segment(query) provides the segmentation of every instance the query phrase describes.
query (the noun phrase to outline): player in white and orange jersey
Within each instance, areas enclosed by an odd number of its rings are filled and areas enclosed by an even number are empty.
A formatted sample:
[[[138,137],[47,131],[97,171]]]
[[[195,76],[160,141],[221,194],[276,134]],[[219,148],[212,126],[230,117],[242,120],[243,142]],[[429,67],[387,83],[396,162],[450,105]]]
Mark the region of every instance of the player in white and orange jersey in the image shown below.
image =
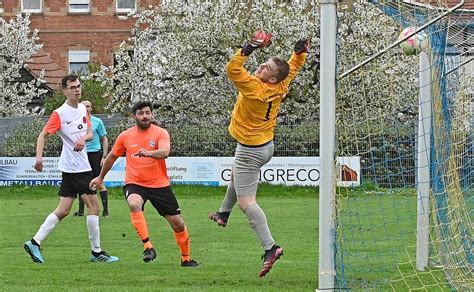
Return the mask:
[[[92,139],[91,123],[87,116],[86,107],[80,103],[81,97],[81,84],[77,76],[67,75],[62,80],[63,93],[67,96],[65,103],[54,111],[39,135],[37,140],[35,170],[43,171],[43,153],[46,139],[52,134],[59,133],[63,143],[58,167],[62,172],[62,180],[59,192],[59,203],[55,210],[49,214],[33,238],[24,244],[24,248],[35,263],[45,263],[40,251],[41,244],[54,229],[60,221],[68,215],[76,197],[80,195],[88,209],[87,226],[91,247],[90,261],[95,262],[113,262],[118,261],[117,257],[109,255],[101,249],[99,222],[99,203],[94,191],[89,188],[89,184],[93,177],[91,167],[89,163],[85,145],[87,140]]]

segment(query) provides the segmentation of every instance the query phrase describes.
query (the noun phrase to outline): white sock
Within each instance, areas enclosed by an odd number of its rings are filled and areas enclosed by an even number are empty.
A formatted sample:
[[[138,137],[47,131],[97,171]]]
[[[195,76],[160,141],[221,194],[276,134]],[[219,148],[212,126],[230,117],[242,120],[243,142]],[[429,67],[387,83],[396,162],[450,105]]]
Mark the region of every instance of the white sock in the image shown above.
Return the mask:
[[[33,238],[38,244],[42,244],[41,243],[53,230],[60,221],[58,217],[53,213],[50,213],[45,220]]]
[[[100,241],[100,235],[99,220],[99,216],[95,215],[88,215],[87,218],[87,227],[89,235],[89,237],[91,245],[91,250],[95,252],[101,252]]]

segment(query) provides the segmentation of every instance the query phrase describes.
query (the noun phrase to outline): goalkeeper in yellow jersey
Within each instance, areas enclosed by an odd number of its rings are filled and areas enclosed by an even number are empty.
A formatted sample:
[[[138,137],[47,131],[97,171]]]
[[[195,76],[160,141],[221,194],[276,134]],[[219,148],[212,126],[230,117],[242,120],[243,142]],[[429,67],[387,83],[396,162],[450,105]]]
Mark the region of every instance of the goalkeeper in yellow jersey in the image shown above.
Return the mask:
[[[235,158],[232,169],[232,176],[224,199],[221,206],[217,212],[209,214],[209,218],[214,221],[220,226],[226,226],[231,211],[236,202],[247,217],[252,228],[261,242],[265,252],[262,268],[259,273],[260,278],[265,276],[283,253],[283,248],[277,245],[270,232],[265,214],[256,201],[256,197],[260,168],[272,158],[274,151],[273,136],[280,105],[289,91],[289,85],[305,62],[310,43],[310,38],[300,40],[296,43],[294,52],[288,62],[278,57],[272,57],[266,62],[260,65],[252,76],[244,67],[244,64],[250,54],[256,49],[265,47],[271,44],[272,34],[261,31],[257,31],[250,42],[236,52],[226,66],[228,77],[239,91],[233,111],[229,128],[230,135],[238,141],[236,149]]]

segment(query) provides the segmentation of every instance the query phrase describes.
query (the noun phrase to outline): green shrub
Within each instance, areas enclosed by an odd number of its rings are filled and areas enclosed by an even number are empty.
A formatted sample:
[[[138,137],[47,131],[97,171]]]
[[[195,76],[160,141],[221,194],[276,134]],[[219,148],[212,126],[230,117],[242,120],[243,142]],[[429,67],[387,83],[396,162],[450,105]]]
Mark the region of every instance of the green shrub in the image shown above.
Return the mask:
[[[275,136],[274,140],[275,146],[275,151],[274,156],[319,156],[319,128],[314,125],[306,124],[302,124],[298,125],[277,125],[275,129]]]
[[[82,84],[82,101],[87,100],[91,102],[93,107],[93,113],[98,114],[108,113],[105,108],[108,102],[103,96],[105,92],[105,88],[101,86],[99,82],[92,80],[83,80],[81,86]],[[44,103],[45,113],[46,115],[50,115],[52,111],[61,106],[65,102],[66,98],[61,89],[55,91],[53,95],[46,98]]]
[[[196,126],[188,125],[184,126],[176,125],[166,125],[165,128],[169,131],[171,139],[171,156],[233,156],[235,150],[236,144],[231,136],[228,134],[227,127],[203,126]]]
[[[235,151],[236,142],[228,133],[227,125],[211,126],[204,126],[172,124],[160,125],[170,132],[172,151],[171,156],[233,156]],[[295,126],[277,126],[275,140],[275,156],[317,156],[319,153],[319,134],[318,129],[310,125],[297,125]],[[7,137],[4,149],[4,156],[35,156],[36,139],[45,122],[44,118],[35,120],[30,123],[26,123],[14,131]],[[108,134],[107,136],[111,148],[120,133],[135,123],[131,120],[125,119],[111,126],[106,126]],[[45,152],[45,156],[59,156],[61,148],[61,141],[58,135],[54,135],[46,142]]]
[[[7,136],[3,150],[2,156],[13,157],[34,157],[36,154],[36,149],[37,137],[42,130],[45,124],[45,119],[39,118],[24,123]],[[59,156],[61,149],[61,139],[57,134],[49,137],[45,144],[44,157]]]

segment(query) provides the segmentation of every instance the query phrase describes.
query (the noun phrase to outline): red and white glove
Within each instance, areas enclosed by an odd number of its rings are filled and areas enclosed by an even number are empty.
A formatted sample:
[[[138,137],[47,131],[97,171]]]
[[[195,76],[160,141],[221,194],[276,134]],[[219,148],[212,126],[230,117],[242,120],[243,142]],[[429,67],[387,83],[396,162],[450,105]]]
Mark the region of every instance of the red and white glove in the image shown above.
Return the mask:
[[[255,49],[270,46],[272,37],[272,33],[265,33],[264,31],[258,30],[254,33],[254,34],[252,38],[249,43],[246,44],[242,49],[242,55],[249,56]]]

